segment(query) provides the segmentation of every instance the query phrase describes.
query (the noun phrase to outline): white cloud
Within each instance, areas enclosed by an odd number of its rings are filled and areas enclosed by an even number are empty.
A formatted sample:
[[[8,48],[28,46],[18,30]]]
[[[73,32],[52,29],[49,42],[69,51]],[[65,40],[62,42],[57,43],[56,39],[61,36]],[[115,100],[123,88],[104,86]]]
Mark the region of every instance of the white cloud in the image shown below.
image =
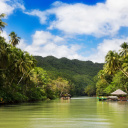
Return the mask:
[[[23,4],[16,2],[17,3],[14,2],[13,6],[16,8],[14,9],[18,8],[24,11],[25,10],[25,6]]]
[[[42,31],[36,31],[34,35],[32,35],[33,43],[33,45],[42,45],[47,44],[52,42],[55,43],[59,43],[60,44],[65,42],[64,38],[57,36],[52,35],[50,32]]]
[[[4,31],[0,33],[0,37],[1,36],[5,38],[8,43],[9,41],[9,37],[6,31]]]
[[[54,3],[52,8],[45,11],[35,10],[30,11],[32,12],[25,12],[26,14],[35,16],[39,17],[41,25],[42,24],[48,24],[49,20],[49,16],[54,15],[55,15],[56,19],[50,22],[48,29],[58,29],[66,33],[68,38],[73,36],[72,34],[79,34],[92,35],[98,37],[105,36],[107,35],[112,36],[116,34],[122,26],[123,27],[128,27],[128,0],[106,0],[106,2],[104,3],[99,3],[95,5],[92,6],[78,3],[76,4],[69,4],[63,3],[58,1]],[[117,38],[109,39],[104,39],[104,41],[98,45],[95,51],[90,51],[92,52],[90,56],[86,57],[82,55],[80,55],[78,51],[81,50],[82,46],[78,45],[69,45],[64,37],[53,35],[49,32],[43,31],[37,31],[32,35],[33,43],[30,45],[26,44],[24,40],[21,40],[19,47],[26,51],[30,52],[33,55],[39,55],[44,57],[50,55],[52,55],[59,58],[64,57],[71,59],[87,60],[91,60],[94,62],[104,62],[104,58],[109,50],[114,50],[118,51],[120,49],[120,45],[124,42],[127,42],[128,38],[124,38],[116,39]],[[71,38],[68,40],[70,41]]]
[[[128,25],[128,0],[107,0],[106,3],[97,3],[97,4],[92,6],[84,4],[76,3],[78,4],[67,4],[60,2],[56,1],[58,2],[53,3],[53,8],[52,8],[48,10],[44,11],[35,10],[28,14],[34,15],[39,17],[42,24],[46,23],[47,19],[48,19],[48,15],[53,15],[53,13],[56,17],[56,20],[52,21],[50,24],[49,29],[58,29],[64,31],[65,33],[72,34],[82,34],[93,35],[98,37],[107,35],[111,35],[111,36],[117,33],[119,29],[123,26],[123,27],[127,27]]]
[[[56,57],[59,58],[65,57],[71,59],[76,59],[83,60],[85,61],[90,60],[94,62],[104,63],[105,57],[109,50],[114,50],[118,52],[120,48],[120,46],[123,42],[127,42],[128,38],[128,37],[124,38],[116,39],[117,38],[109,39],[104,39],[102,43],[98,44],[97,48],[94,51],[94,48],[91,52],[91,55],[89,56],[88,57],[80,54],[79,51],[80,50],[84,47],[82,46],[77,44],[73,44],[69,45],[66,43],[65,44],[66,40],[64,38],[60,37],[59,38],[61,38],[61,40],[57,40],[58,42],[54,41],[56,40],[56,36],[58,38],[58,36],[52,35],[51,33],[43,31],[36,31],[34,35],[32,35],[33,41],[33,43],[29,45],[25,43],[25,42],[23,39],[21,40],[19,45],[17,46],[23,50],[28,51],[30,54],[35,55],[39,55],[43,57],[45,57],[51,55]]]
[[[128,0],[124,0],[121,2],[122,0],[116,0],[118,1],[112,0],[106,0],[108,1],[104,4],[100,3],[94,6],[90,6],[83,4],[78,4],[68,5],[70,4],[65,5],[65,4],[60,6],[53,10],[57,18],[57,20],[52,23],[50,27],[51,29],[56,28],[63,31],[67,33],[76,34],[87,34],[96,36],[113,35],[117,33],[121,26],[128,26]]]
[[[34,10],[30,12],[23,12],[29,15],[36,16],[40,18],[40,22],[41,24],[45,24],[47,19],[47,15],[46,17],[47,13],[45,12],[43,12],[38,10]]]
[[[7,4],[5,0],[1,0],[3,1],[0,1],[0,14],[3,13],[7,14],[8,15],[12,13],[14,9],[13,7]]]
[[[88,60],[92,60],[94,62],[101,62],[101,63],[105,62],[105,57],[108,52],[108,51],[113,50],[111,51],[115,50],[116,52],[120,51],[118,50],[122,48],[120,46],[123,42],[127,42],[128,38],[127,36],[127,38],[115,39],[107,40],[106,38],[102,43],[98,44],[98,45],[94,53],[88,57],[87,58]]]
[[[0,14],[5,13],[8,17],[8,15],[12,14],[15,9],[19,8],[23,10],[25,10],[25,9],[24,5],[20,3],[16,0],[0,0]]]
[[[22,49],[23,50],[28,46],[25,42],[25,40],[23,39],[21,39],[18,45],[17,46],[17,47]]]
[[[62,37],[56,36],[51,34],[51,33],[43,31],[36,31],[34,35],[32,35],[33,43],[30,45],[26,44],[24,40],[21,40],[18,46],[20,48],[23,50],[28,51],[30,54],[35,55],[39,55],[44,57],[50,55],[57,57],[57,58],[66,57],[70,59],[78,59],[82,58],[82,56],[78,55],[77,51],[81,49],[81,46],[76,44],[67,45],[66,42],[66,40]]]
[[[34,35],[32,35],[33,41],[33,45],[41,45],[45,44],[51,40],[53,36],[52,37],[51,33],[42,31],[36,31]]]

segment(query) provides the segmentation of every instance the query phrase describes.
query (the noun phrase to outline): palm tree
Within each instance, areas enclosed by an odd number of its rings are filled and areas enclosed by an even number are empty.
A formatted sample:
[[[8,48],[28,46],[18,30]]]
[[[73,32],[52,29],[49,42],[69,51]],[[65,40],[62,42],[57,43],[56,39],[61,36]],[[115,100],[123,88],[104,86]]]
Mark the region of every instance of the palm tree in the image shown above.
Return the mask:
[[[14,32],[12,32],[8,35],[12,38],[11,39],[9,42],[11,42],[11,44],[15,47],[19,42],[21,38],[17,36],[18,35]]]
[[[106,71],[110,73],[108,74],[113,74],[117,69],[118,71],[118,69],[120,65],[119,57],[118,53],[117,53],[114,51],[109,51],[105,58],[106,65],[105,66]]]
[[[104,70],[100,70],[98,73],[98,78],[103,79],[104,79],[105,75],[105,71]]]
[[[2,36],[0,39],[0,70],[4,70],[8,67],[10,60],[11,52],[10,45],[6,43],[4,38]]]
[[[1,18],[4,18],[5,16],[5,14],[3,12],[0,16],[0,34],[1,32],[5,26],[6,25],[8,25],[6,23],[1,20]]]
[[[112,74],[112,75],[118,70],[119,70],[124,73],[125,76],[128,77],[128,72],[124,71],[124,69],[122,68],[123,60],[122,62],[119,55],[117,55],[119,54],[114,51],[109,51],[105,58],[106,63],[104,69],[104,71],[105,69],[108,74]]]
[[[121,43],[121,48],[123,48],[119,51],[121,51],[120,54],[121,56],[125,58],[128,53],[128,45],[125,41],[122,45]]]
[[[28,75],[29,72],[34,68],[36,63],[35,59],[31,56],[30,57],[29,53],[20,51],[19,56],[18,54],[19,58],[17,62],[16,61],[17,66],[16,67],[20,68],[18,69],[19,71],[22,75],[18,83],[19,84],[23,78],[25,76],[23,75]]]

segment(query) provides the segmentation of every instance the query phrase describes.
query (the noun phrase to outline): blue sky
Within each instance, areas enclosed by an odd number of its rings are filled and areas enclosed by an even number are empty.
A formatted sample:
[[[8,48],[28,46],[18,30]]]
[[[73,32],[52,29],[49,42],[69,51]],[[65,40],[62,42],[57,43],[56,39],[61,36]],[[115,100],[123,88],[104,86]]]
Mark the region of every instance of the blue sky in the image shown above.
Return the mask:
[[[65,57],[72,59],[86,60],[90,60],[94,62],[104,62],[104,58],[109,50],[114,50],[118,51],[120,49],[120,45],[124,42],[127,42],[128,38],[128,0],[63,0],[59,1],[51,0],[43,1],[45,0],[0,0],[0,13],[4,13],[7,14],[6,18],[2,20],[8,24],[5,28],[2,34],[8,42],[9,38],[8,36],[11,31],[15,31],[20,38],[21,36],[21,41],[17,47],[21,48],[23,50],[27,51],[33,55],[39,55],[44,57],[50,55],[52,55],[58,58]]]

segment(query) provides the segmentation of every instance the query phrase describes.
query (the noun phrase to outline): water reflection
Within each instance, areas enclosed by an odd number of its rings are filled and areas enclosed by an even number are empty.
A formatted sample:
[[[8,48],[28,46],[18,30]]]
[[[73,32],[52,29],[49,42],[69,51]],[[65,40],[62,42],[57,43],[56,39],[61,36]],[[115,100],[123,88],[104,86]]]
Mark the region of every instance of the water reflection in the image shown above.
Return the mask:
[[[119,127],[123,128],[127,128],[128,126],[127,120],[128,116],[128,110],[127,112],[128,102],[97,102],[97,98],[81,97],[76,97],[69,100],[62,100],[58,99],[56,100],[43,102],[33,103],[28,103],[17,105],[11,105],[0,107],[0,128],[43,128],[41,127],[48,128],[98,128],[119,128]]]
[[[67,100],[60,99],[61,103],[70,103],[71,99],[67,99]]]
[[[120,112],[118,111],[126,112],[127,110],[128,105],[128,101],[119,101],[115,102],[109,102],[109,106],[110,106],[114,109],[116,109],[116,111]]]
[[[121,128],[119,127],[124,128],[128,128],[128,124],[127,120],[128,116],[128,109],[127,111],[128,106],[128,102],[126,101],[117,101],[113,102],[109,101],[111,102],[97,102],[97,108],[98,114],[101,118],[105,118],[110,120],[109,121],[111,124],[112,128]]]

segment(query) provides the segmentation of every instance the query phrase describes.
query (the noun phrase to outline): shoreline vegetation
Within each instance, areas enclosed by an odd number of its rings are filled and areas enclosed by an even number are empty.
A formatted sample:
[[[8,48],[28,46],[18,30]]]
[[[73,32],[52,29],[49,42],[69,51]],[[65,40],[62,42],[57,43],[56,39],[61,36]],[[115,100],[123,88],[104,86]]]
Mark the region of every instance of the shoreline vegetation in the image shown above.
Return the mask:
[[[1,36],[2,30],[7,24],[1,20],[4,18],[5,14],[1,14],[0,17],[0,103],[16,103],[32,101],[37,101],[49,99],[54,99],[59,97],[67,93],[72,95],[70,96],[78,96],[87,94],[91,95],[95,95],[95,85],[93,80],[90,80],[91,77],[93,78],[99,70],[102,66],[101,64],[101,67],[97,64],[95,65],[98,67],[96,71],[92,70],[96,72],[92,75],[89,71],[90,75],[90,76],[79,74],[80,70],[74,69],[77,73],[75,75],[73,79],[77,81],[70,80],[72,74],[69,74],[66,72],[63,73],[63,70],[59,75],[59,72],[57,76],[55,72],[49,72],[49,71],[42,68],[36,66],[37,62],[37,60],[31,55],[27,52],[20,49],[16,47],[18,43],[19,43],[21,38],[17,36],[17,35],[14,31],[9,34],[10,40],[9,42],[6,42],[5,38]],[[86,94],[85,90],[85,86],[86,87],[88,83],[93,83],[92,86],[88,86],[88,90],[89,90]],[[68,74],[69,78],[68,78],[61,74]],[[92,69],[94,64],[90,61],[89,64],[92,65]],[[74,61],[78,61],[78,65],[80,62],[77,60]]]
[[[35,67],[37,62],[34,57],[27,52],[22,50],[18,48],[15,46],[19,43],[20,39],[14,31],[9,34],[10,38],[10,40],[8,44],[5,39],[5,38],[0,35],[0,99],[0,103],[14,103],[30,101],[36,101],[50,99],[54,99],[58,97],[62,94],[68,93],[69,89],[69,82],[65,79],[58,77],[59,78],[53,80],[51,79],[50,78],[45,70],[39,67]],[[1,35],[2,30],[7,24],[2,21],[2,18],[6,15],[1,13],[0,18],[0,33]]]
[[[89,61],[86,62],[77,60],[69,60],[66,58],[57,59],[57,58],[50,56],[46,57],[34,56],[31,55],[27,52],[20,49],[16,47],[19,42],[21,38],[17,36],[17,35],[14,31],[9,34],[10,40],[9,42],[6,42],[5,38],[1,36],[1,34],[3,29],[7,24],[1,20],[6,15],[1,13],[0,18],[0,103],[16,103],[32,101],[39,101],[49,99],[54,99],[60,97],[65,94],[69,94],[72,96],[82,96],[86,95],[90,96],[99,95],[108,95],[117,89],[121,89],[128,93],[128,45],[125,41],[121,46],[120,52],[110,51],[108,52],[105,58],[105,64],[100,64]]]
[[[4,38],[0,36],[0,102],[3,103],[14,103],[19,102],[34,101],[50,99],[54,99],[58,97],[62,94],[68,93],[69,89],[69,82],[66,80],[60,77],[54,80],[50,79],[46,71],[43,69],[39,67],[36,67],[36,61],[33,56],[29,55],[30,54],[17,48],[11,44],[6,43]]]
[[[96,85],[97,90],[96,91],[97,95],[102,96],[100,95],[105,96],[107,96],[111,94],[113,92],[118,89],[120,89],[127,93],[128,95],[128,43],[125,42],[120,45],[121,49],[117,52],[115,51],[109,51],[105,57],[105,63],[103,67],[103,70],[100,70],[97,76],[98,76],[97,82]]]

